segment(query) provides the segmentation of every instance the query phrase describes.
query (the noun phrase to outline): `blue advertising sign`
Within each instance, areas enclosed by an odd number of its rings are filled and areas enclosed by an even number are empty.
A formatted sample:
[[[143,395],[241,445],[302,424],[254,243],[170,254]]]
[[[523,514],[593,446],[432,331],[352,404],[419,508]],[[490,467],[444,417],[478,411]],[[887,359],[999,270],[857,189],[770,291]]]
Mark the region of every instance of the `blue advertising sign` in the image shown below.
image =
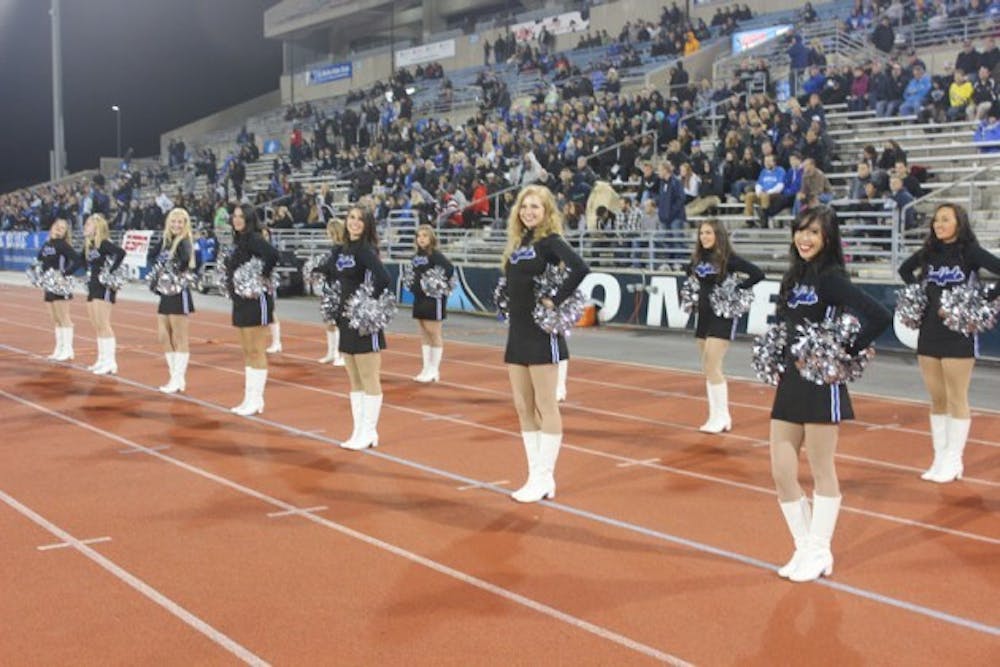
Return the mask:
[[[48,238],[48,232],[1,232],[0,237],[0,270],[22,271],[28,268],[38,255],[39,250]]]
[[[342,62],[311,69],[306,72],[306,85],[314,85],[332,82],[339,80],[352,78],[352,62]]]

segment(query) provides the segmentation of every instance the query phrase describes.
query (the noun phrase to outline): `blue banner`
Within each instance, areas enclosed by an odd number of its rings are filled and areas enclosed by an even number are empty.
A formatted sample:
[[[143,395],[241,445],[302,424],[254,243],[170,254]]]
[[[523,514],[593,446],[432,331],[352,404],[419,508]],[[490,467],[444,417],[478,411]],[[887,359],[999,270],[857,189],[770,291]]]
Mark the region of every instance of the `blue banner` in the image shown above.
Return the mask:
[[[41,247],[46,241],[48,237],[48,232],[1,232],[0,237],[0,270],[23,271],[35,260]]]
[[[352,78],[353,73],[352,68],[352,62],[342,62],[311,69],[306,72],[306,85],[314,85],[332,82],[339,80]]]
[[[680,307],[680,288],[684,278],[680,276],[633,273],[618,273],[594,271],[585,277],[581,289],[586,297],[600,305],[599,318],[601,322],[639,325],[656,328],[694,329],[694,317]],[[449,298],[448,308],[455,311],[494,313],[493,290],[500,275],[498,268],[456,266],[457,286]],[[766,280],[754,286],[755,299],[749,313],[739,320],[738,333],[756,335],[764,332],[774,318],[779,281]],[[876,341],[876,346],[883,349],[916,350],[917,331],[904,327],[896,318],[892,327]],[[855,283],[892,312],[895,306],[895,291],[901,286],[893,284]],[[979,336],[980,356],[1000,359],[1000,327]],[[397,280],[397,293],[402,303],[412,303],[412,295],[403,289],[398,280],[399,264],[387,267]]]

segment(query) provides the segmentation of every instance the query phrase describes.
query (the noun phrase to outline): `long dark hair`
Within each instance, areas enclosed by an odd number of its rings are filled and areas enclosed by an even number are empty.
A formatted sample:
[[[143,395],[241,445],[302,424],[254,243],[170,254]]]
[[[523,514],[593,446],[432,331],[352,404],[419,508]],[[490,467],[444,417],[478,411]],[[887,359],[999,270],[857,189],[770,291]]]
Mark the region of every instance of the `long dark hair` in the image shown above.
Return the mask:
[[[725,277],[726,267],[732,254],[732,249],[727,229],[722,223],[714,219],[709,219],[699,223],[697,228],[698,234],[691,259],[692,266],[702,262],[707,262],[713,264],[717,271],[717,281],[721,282]],[[707,225],[713,229],[715,236],[715,244],[711,250],[705,249],[700,242],[700,228]]]
[[[845,264],[840,233],[835,213],[831,208],[824,206],[817,206],[804,211],[791,226],[792,240],[789,251],[790,264],[782,279],[779,293],[778,310],[780,314],[786,306],[788,297],[793,287],[802,281],[807,272],[817,274],[831,267],[843,273]],[[823,242],[823,249],[817,257],[809,261],[802,259],[798,252],[794,242],[794,233],[804,229],[815,222],[819,224]]]
[[[263,227],[254,207],[249,204],[243,203],[234,207],[234,213],[238,208],[242,213],[245,225],[242,232],[238,232],[233,228],[234,234],[248,237],[254,235],[258,235],[262,234]]]
[[[931,252],[941,250],[946,245],[936,236],[933,225],[938,212],[945,208],[950,208],[953,212],[957,222],[957,237],[955,243],[957,245],[960,257],[964,257],[965,251],[978,244],[977,238],[971,227],[967,210],[960,204],[945,202],[937,206],[930,221],[928,231],[921,250],[921,276],[924,277],[928,267],[928,258]]]
[[[377,254],[379,241],[374,214],[369,208],[356,205],[349,208],[348,217],[351,211],[357,210],[364,224],[364,228],[361,236],[360,241],[369,244],[375,249]],[[352,242],[345,220],[344,240],[346,244]]]

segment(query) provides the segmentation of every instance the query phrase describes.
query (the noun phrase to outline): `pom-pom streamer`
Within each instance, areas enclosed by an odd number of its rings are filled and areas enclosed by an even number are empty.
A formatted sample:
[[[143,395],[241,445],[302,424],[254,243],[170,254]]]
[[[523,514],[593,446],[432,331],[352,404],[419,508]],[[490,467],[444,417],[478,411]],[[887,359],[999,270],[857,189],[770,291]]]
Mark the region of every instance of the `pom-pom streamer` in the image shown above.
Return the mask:
[[[420,285],[422,290],[428,297],[433,298],[446,297],[451,293],[453,286],[447,276],[444,268],[439,266],[434,266],[423,273],[420,280]]]
[[[252,258],[238,266],[233,273],[233,291],[235,295],[247,299],[256,299],[271,291],[271,280],[263,275],[264,267],[263,260],[257,256]]]
[[[98,276],[98,282],[105,287],[114,291],[118,291],[127,284],[129,280],[128,269],[127,265],[122,264],[116,269],[112,271],[112,263],[105,261]]]
[[[751,366],[759,380],[769,385],[777,385],[785,370],[785,366],[788,337],[787,326],[783,321],[770,326],[764,334],[755,338],[752,347],[752,359]]]
[[[498,321],[505,322],[509,320],[509,300],[506,277],[501,276],[498,281],[494,289],[493,295],[494,303],[497,309],[497,317]]]
[[[351,296],[345,304],[345,315],[348,320],[348,325],[363,335],[370,335],[386,328],[396,314],[397,308],[395,296],[389,290],[385,290],[376,299],[372,284],[366,280]]]
[[[921,325],[927,307],[928,299],[923,284],[914,283],[896,291],[896,313],[899,317],[902,324],[911,329],[919,329]]]
[[[336,324],[341,314],[341,286],[339,282],[328,283],[324,282],[322,286],[322,296],[320,302],[320,311],[323,321],[329,324]]]
[[[736,276],[731,275],[726,277],[722,283],[715,286],[709,297],[710,304],[713,311],[718,317],[729,319],[738,318],[750,310],[754,297],[753,290],[738,287],[739,282]]]
[[[682,283],[679,295],[681,308],[687,313],[691,313],[696,311],[698,307],[700,284],[699,280],[695,276],[690,276]]]
[[[36,262],[25,271],[29,281],[33,286],[38,287],[48,292],[62,296],[71,296],[76,286],[76,281],[72,276],[68,276],[53,268],[43,269],[41,264]]]
[[[966,284],[941,292],[939,313],[945,326],[954,331],[968,336],[987,331],[995,327],[1000,313],[1000,300],[988,301],[987,290],[980,285]]]
[[[534,277],[535,287],[536,304],[532,312],[533,318],[537,326],[547,333],[561,335],[568,335],[582,315],[586,303],[585,298],[580,290],[576,290],[559,304],[551,308],[547,307],[540,302],[544,299],[553,299],[560,290],[569,274],[569,270],[563,266],[547,265],[545,270],[541,275]]]
[[[860,378],[867,364],[873,356],[873,348],[868,348],[855,355],[849,352],[861,328],[858,319],[846,313],[836,317],[826,319],[819,323],[807,322],[796,326],[796,339],[791,346],[791,353],[800,374],[804,379],[818,385],[832,385],[855,381]]]

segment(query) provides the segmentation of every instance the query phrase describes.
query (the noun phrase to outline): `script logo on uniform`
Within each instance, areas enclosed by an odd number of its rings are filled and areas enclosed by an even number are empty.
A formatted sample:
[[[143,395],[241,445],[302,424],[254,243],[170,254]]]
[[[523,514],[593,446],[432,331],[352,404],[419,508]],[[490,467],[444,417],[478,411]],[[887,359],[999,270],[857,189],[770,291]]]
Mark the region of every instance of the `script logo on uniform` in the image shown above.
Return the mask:
[[[525,247],[519,248],[512,253],[510,257],[510,264],[516,264],[523,260],[528,260],[535,259],[537,255],[534,246],[527,246]]]
[[[45,246],[42,250],[42,256],[51,256],[56,254],[56,249],[51,246]]]
[[[708,276],[717,274],[718,272],[714,264],[703,262],[697,265],[694,269],[695,274],[700,278],[704,278]]]
[[[95,249],[93,249],[89,251],[88,256],[88,260],[93,261],[97,260],[100,256],[100,252]]]
[[[356,267],[356,260],[354,255],[339,255],[336,262],[337,269],[340,271],[344,271],[345,269],[352,268]]]
[[[817,304],[819,299],[814,287],[810,285],[797,285],[792,288],[792,291],[787,301],[788,306],[793,309],[801,305],[812,305]]]
[[[944,286],[953,283],[963,283],[966,277],[960,266],[941,266],[939,267],[932,267],[927,276],[928,281],[934,283],[939,286]]]
[[[416,256],[412,259],[411,263],[413,267],[425,266],[429,264],[429,258],[422,256]]]

